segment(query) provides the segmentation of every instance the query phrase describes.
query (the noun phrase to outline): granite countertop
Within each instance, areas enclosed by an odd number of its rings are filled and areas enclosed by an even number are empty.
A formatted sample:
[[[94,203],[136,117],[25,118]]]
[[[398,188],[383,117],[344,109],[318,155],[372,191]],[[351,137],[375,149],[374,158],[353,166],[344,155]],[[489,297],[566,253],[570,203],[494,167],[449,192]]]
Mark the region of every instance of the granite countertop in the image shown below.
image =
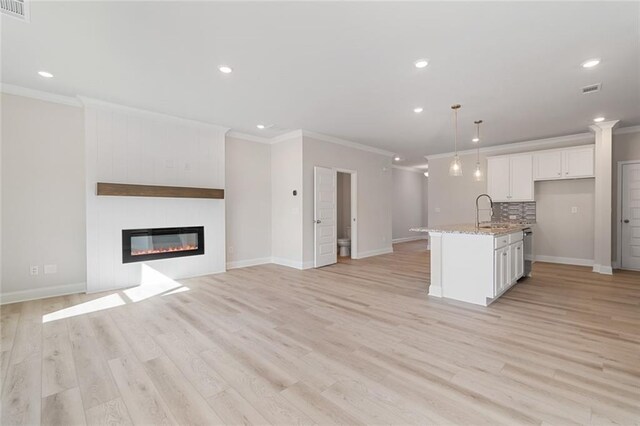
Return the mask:
[[[475,224],[459,224],[455,225],[445,225],[430,227],[419,227],[411,228],[410,231],[419,232],[432,232],[449,233],[496,236],[509,234],[515,232],[531,227],[533,225],[527,224],[501,224],[497,226],[482,228],[476,228]]]

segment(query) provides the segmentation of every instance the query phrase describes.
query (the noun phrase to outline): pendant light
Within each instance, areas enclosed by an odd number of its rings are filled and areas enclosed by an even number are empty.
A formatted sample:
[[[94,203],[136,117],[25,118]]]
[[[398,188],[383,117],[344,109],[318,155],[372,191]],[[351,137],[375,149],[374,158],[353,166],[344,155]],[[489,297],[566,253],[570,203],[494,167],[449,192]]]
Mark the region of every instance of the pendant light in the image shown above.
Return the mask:
[[[473,122],[476,126],[476,135],[475,139],[477,144],[477,156],[476,167],[474,173],[474,181],[482,181],[484,178],[484,176],[480,166],[479,148],[480,142],[480,124],[484,121],[478,120]]]
[[[449,176],[462,176],[462,167],[458,153],[457,148],[458,130],[457,126],[458,118],[457,116],[458,110],[462,105],[456,104],[451,106],[451,108],[454,112],[454,142],[455,154],[450,164],[449,171]]]

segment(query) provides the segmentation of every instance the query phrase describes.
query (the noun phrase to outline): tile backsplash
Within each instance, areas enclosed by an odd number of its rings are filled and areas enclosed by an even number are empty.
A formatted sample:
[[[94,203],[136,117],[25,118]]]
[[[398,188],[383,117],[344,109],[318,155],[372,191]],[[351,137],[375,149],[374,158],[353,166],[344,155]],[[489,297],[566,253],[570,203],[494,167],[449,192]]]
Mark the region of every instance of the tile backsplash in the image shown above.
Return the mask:
[[[495,202],[493,205],[493,221],[507,223],[505,222],[520,223],[530,223],[532,224],[536,222],[536,201],[532,202]]]

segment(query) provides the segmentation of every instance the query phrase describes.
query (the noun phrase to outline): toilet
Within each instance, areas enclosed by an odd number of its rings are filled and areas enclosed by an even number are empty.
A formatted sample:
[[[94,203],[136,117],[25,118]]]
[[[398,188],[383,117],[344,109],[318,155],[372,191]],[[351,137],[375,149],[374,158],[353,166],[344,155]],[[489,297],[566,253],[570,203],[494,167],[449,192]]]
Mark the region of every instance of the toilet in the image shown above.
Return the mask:
[[[346,238],[338,238],[337,242],[339,249],[339,256],[343,257],[350,256],[351,236],[351,228],[347,226],[346,230],[347,236]]]

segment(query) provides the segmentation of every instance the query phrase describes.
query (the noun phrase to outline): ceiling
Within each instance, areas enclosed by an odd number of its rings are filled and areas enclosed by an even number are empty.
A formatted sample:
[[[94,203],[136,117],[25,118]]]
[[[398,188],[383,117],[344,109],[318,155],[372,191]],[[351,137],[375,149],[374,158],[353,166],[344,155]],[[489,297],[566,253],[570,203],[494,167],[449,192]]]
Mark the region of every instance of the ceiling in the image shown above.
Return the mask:
[[[621,126],[640,125],[640,2],[474,2],[470,3],[314,2],[251,3],[237,2],[46,2],[31,2],[31,23],[2,16],[2,82],[69,96],[82,95],[121,104],[228,126],[239,132],[268,137],[301,128],[391,151],[403,157],[402,165],[424,164],[424,155],[452,151],[453,135],[450,105],[460,103],[460,149],[473,148],[474,120],[483,119],[482,146],[585,132],[595,116],[621,120]],[[581,86],[602,82],[601,92],[581,95]],[[603,59],[599,66],[584,70],[579,64],[594,57]],[[421,57],[430,60],[426,68],[418,69],[412,64]],[[234,68],[232,74],[221,74],[217,67],[224,64]],[[36,74],[43,69],[56,76],[46,80]],[[257,130],[258,123],[273,124],[271,129]],[[418,115],[412,111],[418,105],[425,110]]]

